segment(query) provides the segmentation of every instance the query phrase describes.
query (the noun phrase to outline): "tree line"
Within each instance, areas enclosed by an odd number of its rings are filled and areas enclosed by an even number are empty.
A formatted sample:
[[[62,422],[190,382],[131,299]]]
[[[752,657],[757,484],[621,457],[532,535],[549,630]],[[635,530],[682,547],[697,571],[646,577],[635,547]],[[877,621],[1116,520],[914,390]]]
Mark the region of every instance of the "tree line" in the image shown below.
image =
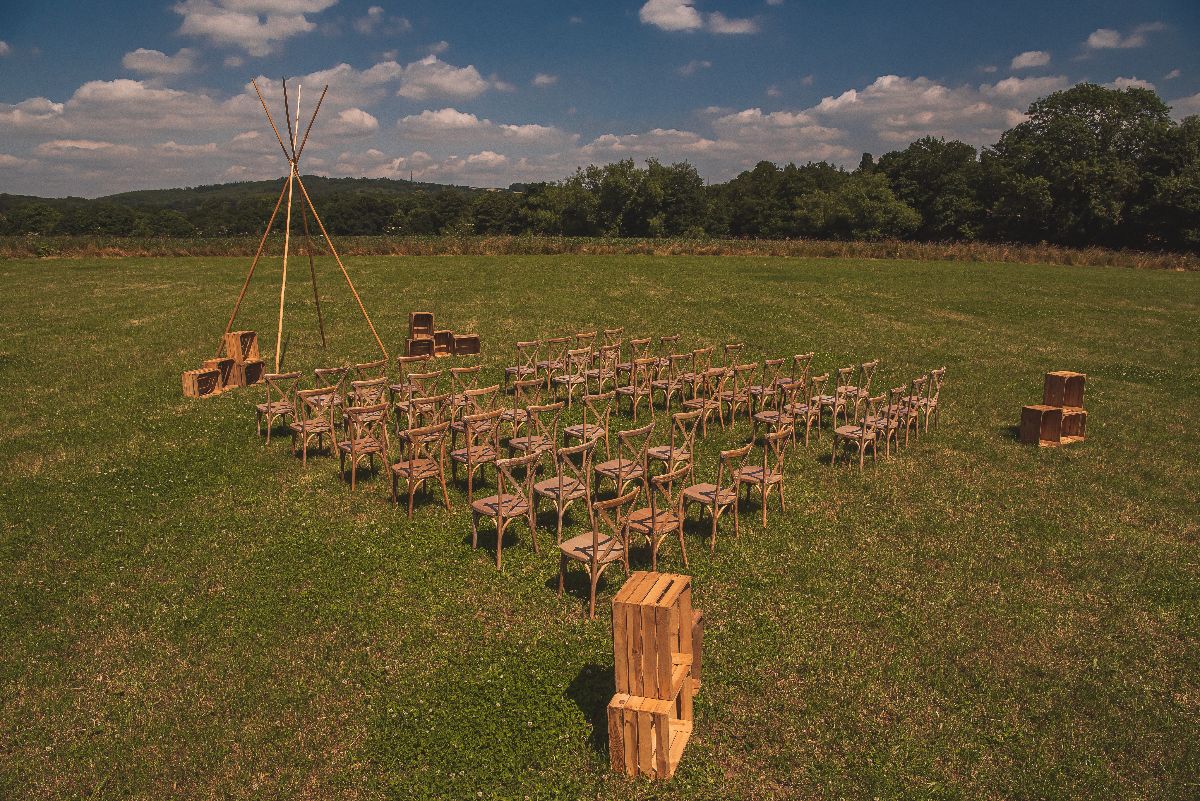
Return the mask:
[[[1003,133],[996,145],[978,150],[966,143],[926,137],[877,159],[866,153],[856,169],[848,170],[823,162],[779,166],[765,160],[726,183],[706,184],[692,164],[623,161],[585,168],[559,182],[515,184],[507,190],[486,191],[364,179],[325,179],[314,198],[331,235],[541,235],[640,237],[812,238],[846,240],[992,241],[1168,250],[1200,250],[1200,116],[1175,122],[1168,107],[1152,90],[1080,84],[1033,102],[1024,121]],[[0,234],[97,234],[119,236],[227,236],[259,233],[276,200],[278,183],[261,182],[244,191],[169,190],[96,200],[8,198],[0,206]]]

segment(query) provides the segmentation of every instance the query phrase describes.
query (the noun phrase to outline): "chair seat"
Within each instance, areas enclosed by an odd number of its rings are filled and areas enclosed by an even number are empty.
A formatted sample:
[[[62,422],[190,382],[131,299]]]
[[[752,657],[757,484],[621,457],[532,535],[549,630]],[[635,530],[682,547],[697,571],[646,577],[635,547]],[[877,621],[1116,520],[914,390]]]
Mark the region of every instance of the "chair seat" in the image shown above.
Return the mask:
[[[891,429],[899,426],[899,420],[896,418],[891,418],[884,416],[871,416],[865,418],[866,425],[870,427]]]
[[[710,507],[715,499],[718,505],[729,505],[737,502],[737,493],[730,489],[721,489],[710,483],[700,483],[686,488],[682,491],[683,497]]]
[[[529,413],[526,409],[518,408],[513,409],[507,409],[503,411],[500,417],[500,421],[511,423],[523,423],[529,420]]]
[[[627,525],[630,531],[641,534],[646,535],[662,531],[669,531],[678,528],[680,524],[680,517],[673,510],[661,510],[653,511],[648,507],[634,511],[630,514]]]
[[[576,478],[563,478],[560,486],[559,479],[555,477],[537,482],[534,486],[535,492],[542,496],[566,501],[581,498],[587,495],[587,486]]]
[[[413,480],[417,480],[438,477],[441,473],[441,467],[436,460],[427,458],[404,460],[391,465],[391,469],[394,474]]]
[[[291,403],[287,401],[274,401],[267,403],[262,403],[256,404],[256,411],[261,414],[282,415],[290,415],[293,411],[293,407]]]
[[[580,374],[570,374],[564,375],[555,376],[553,380],[555,384],[568,385],[572,385],[572,386],[585,383],[586,379],[584,375]]]
[[[494,461],[497,457],[496,449],[489,445],[477,445],[456,449],[451,451],[450,455],[452,459],[461,463],[480,463]]]
[[[811,402],[823,407],[833,405],[841,400],[840,396],[836,395],[821,395],[813,398]]]
[[[804,417],[811,413],[816,413],[815,403],[811,404],[805,403],[793,403],[784,405],[784,412],[795,417]]]
[[[619,458],[610,460],[597,464],[594,469],[596,473],[616,480],[623,479],[641,477],[643,473],[642,464]]]
[[[665,461],[685,462],[689,461],[691,457],[691,453],[685,449],[679,448],[675,449],[673,453],[669,445],[651,447],[647,451],[648,458],[657,461]]]
[[[585,533],[571,538],[562,542],[559,547],[562,554],[572,559],[584,562],[591,562],[594,547],[591,533]],[[604,564],[622,560],[624,555],[624,545],[618,540],[614,541],[612,537],[602,534],[597,538],[596,545],[597,562]]]
[[[716,398],[705,398],[701,397],[684,400],[682,405],[684,409],[693,410],[716,409],[720,404],[720,400]]]
[[[757,485],[781,483],[783,477],[781,473],[777,471],[765,472],[762,466],[742,466],[735,474],[736,480],[741,483],[748,483]]]
[[[648,395],[650,392],[650,388],[641,386],[624,385],[616,388],[615,392],[619,395],[628,395],[632,396],[641,395]]]
[[[776,426],[786,424],[793,422],[793,417],[782,412],[771,410],[756,413],[753,419],[768,426]]]
[[[604,428],[596,425],[589,425],[585,428],[583,424],[576,424],[564,428],[564,436],[581,440],[595,439],[600,438],[605,436],[606,432]]]
[[[514,366],[505,367],[505,374],[511,376],[515,376],[518,380],[527,375],[533,375],[537,372],[537,367],[530,365],[518,365]]]
[[[302,420],[289,423],[289,427],[294,433],[308,435],[325,433],[329,433],[333,430],[328,420],[324,419],[318,420]]]
[[[507,443],[511,449],[526,452],[544,449],[552,446],[550,439],[543,435],[529,435],[510,439]]]
[[[861,426],[856,424],[839,426],[835,430],[836,437],[857,441],[861,439],[872,440],[875,436],[875,432],[869,429],[864,432]]]
[[[494,495],[474,500],[471,504],[472,509],[476,514],[496,518],[498,511],[501,517],[507,518],[523,516],[529,514],[529,503],[524,497],[507,493],[502,496]]]
[[[367,437],[354,440],[347,440],[338,442],[338,449],[343,452],[360,454],[381,453],[384,451],[382,443],[372,437]]]

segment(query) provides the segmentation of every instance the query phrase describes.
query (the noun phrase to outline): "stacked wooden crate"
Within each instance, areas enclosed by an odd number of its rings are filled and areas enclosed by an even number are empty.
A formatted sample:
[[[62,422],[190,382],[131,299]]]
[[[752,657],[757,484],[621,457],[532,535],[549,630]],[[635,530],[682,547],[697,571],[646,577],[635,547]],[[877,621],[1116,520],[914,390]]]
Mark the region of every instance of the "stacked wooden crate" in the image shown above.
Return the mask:
[[[477,355],[481,352],[479,336],[474,334],[456,334],[450,329],[435,329],[433,312],[410,312],[409,334],[406,344],[406,353],[411,356],[426,355],[441,357],[455,355]]]
[[[614,668],[616,692],[608,707],[610,754],[613,769],[629,775],[665,779],[672,777],[693,730],[693,698],[700,685],[700,657],[703,634],[703,616],[691,606],[690,577],[652,572],[635,572],[613,599]]]
[[[205,360],[203,368],[186,371],[182,374],[182,389],[185,397],[204,397],[214,395],[235,387],[257,384],[263,380],[264,364],[260,357],[256,333],[252,331],[238,331],[225,334],[222,343],[223,356]]]
[[[1020,429],[1020,442],[1046,447],[1055,447],[1082,441],[1085,437],[1087,414],[1084,405],[1085,374],[1068,371],[1054,371],[1046,374],[1044,381],[1043,404],[1023,406]]]

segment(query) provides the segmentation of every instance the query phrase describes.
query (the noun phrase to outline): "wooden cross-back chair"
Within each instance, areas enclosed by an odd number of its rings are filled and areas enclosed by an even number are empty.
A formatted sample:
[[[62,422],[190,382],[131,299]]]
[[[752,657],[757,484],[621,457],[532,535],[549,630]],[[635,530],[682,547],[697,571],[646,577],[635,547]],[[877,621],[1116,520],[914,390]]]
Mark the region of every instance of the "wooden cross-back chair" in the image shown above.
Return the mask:
[[[758,437],[759,426],[763,426],[768,430],[774,430],[784,426],[793,425],[793,417],[786,407],[793,402],[801,387],[799,382],[790,382],[786,384],[772,383],[770,386],[774,391],[759,393],[756,403],[757,410],[751,415],[752,431],[751,440],[756,441]],[[759,384],[758,389],[765,389],[767,385]],[[751,386],[752,391],[756,388]]]
[[[335,366],[337,367],[319,368],[314,369],[313,373],[316,380],[316,386],[320,388],[333,388],[337,392],[332,402],[337,406],[344,405],[345,399],[346,385],[350,371],[349,366]]]
[[[899,432],[909,414],[909,410],[906,402],[909,396],[909,389],[905,386],[891,388],[886,395],[886,400],[881,408],[870,415],[864,415],[864,423],[874,429],[876,434],[875,448],[879,438],[883,438],[885,446],[885,457],[890,457],[892,440],[896,442],[897,452],[899,448]]]
[[[602,338],[604,345],[612,346],[614,345],[618,347],[622,344],[626,328],[622,327],[608,328],[602,329]]]
[[[928,386],[931,380],[929,374],[912,380],[909,384],[907,393],[902,402],[902,413],[899,414],[900,424],[904,431],[904,443],[906,447],[909,443],[909,435],[911,429],[914,435],[921,432],[920,426],[921,400],[927,396]]]
[[[669,412],[672,399],[678,397],[681,402],[684,398],[685,385],[682,379],[682,374],[687,371],[687,366],[692,360],[691,352],[681,354],[677,353],[671,354],[665,360],[659,360],[656,366],[656,375],[651,382],[651,406],[654,406],[656,394],[662,400],[664,410]]]
[[[710,346],[693,350],[691,354],[691,359],[688,367],[679,377],[684,386],[687,398],[697,398],[703,387],[703,374],[712,367],[712,360],[715,349]]]
[[[866,411],[858,422],[849,422],[834,428],[831,458],[831,466],[836,465],[839,448],[856,448],[858,452],[859,471],[863,470],[865,451],[870,447],[873,461],[877,461],[877,447],[878,431],[868,423],[868,419],[876,416],[885,396],[882,395],[868,398]]]
[[[336,406],[335,400],[338,390],[331,386],[296,391],[296,408],[294,417],[289,425],[292,435],[292,452],[294,457],[298,441],[302,454],[302,465],[306,466],[309,443],[316,438],[318,450],[324,449],[324,439],[327,435],[332,443],[334,436],[334,413]]]
[[[863,411],[870,396],[870,388],[874,375],[879,364],[879,359],[859,364],[856,372],[854,388],[851,393],[849,401],[852,405],[848,406],[851,421],[857,421]]]
[[[588,348],[590,350],[594,349],[596,340],[598,333],[595,329],[591,331],[579,332],[574,334],[572,338],[574,341],[574,349]]]
[[[512,403],[511,408],[506,408],[501,416],[500,422],[509,425],[509,438],[516,437],[527,427],[529,416],[527,407],[542,404],[544,389],[544,382],[537,377],[517,380],[513,382]]]
[[[592,350],[590,344],[582,347],[570,349],[566,352],[562,369],[553,378],[553,383],[565,391],[567,405],[570,409],[575,393],[587,394],[587,379],[586,374],[592,363]]]
[[[647,358],[651,356],[650,351],[653,340],[648,337],[644,338],[632,338],[628,341],[629,351],[629,361],[618,363],[617,368],[618,374],[626,374],[632,371],[634,364],[637,360]]]
[[[781,510],[786,510],[784,494],[784,465],[786,450],[794,435],[790,426],[763,435],[762,462],[754,465],[744,465],[737,470],[736,475],[739,488],[745,486],[748,501],[753,489],[757,488],[760,493],[762,522],[764,529],[767,523],[767,503],[772,489],[776,490],[780,500]]]
[[[566,570],[571,561],[577,561],[586,565],[589,573],[590,589],[588,613],[589,619],[594,619],[597,586],[604,569],[611,564],[621,562],[628,576],[628,559],[625,545],[628,539],[627,520],[640,493],[640,487],[614,499],[598,501],[591,505],[591,532],[576,536],[560,544],[560,563],[558,597],[563,597]]]
[[[659,362],[665,364],[670,355],[678,350],[678,344],[681,339],[681,334],[677,334],[663,335],[659,337],[657,346],[656,355]]]
[[[684,465],[671,472],[652,477],[649,483],[648,506],[631,512],[626,526],[630,537],[643,536],[651,548],[652,571],[657,571],[657,560],[660,547],[669,535],[678,534],[684,566],[689,566],[683,529],[682,494],[686,484],[689,467]]]
[[[940,422],[939,403],[940,393],[945,379],[946,367],[942,367],[929,372],[929,381],[926,387],[926,394],[918,400],[917,405],[924,420],[923,428],[927,433],[932,418],[935,428]]]
[[[508,442],[509,449],[516,452],[540,455],[553,451],[557,445],[558,427],[564,407],[562,400],[551,403],[527,407],[528,417],[528,428],[525,436],[510,438]]]
[[[493,423],[498,429],[505,409],[498,409],[497,405],[500,388],[498,384],[485,387],[474,387],[462,390],[461,394],[451,394],[450,401],[451,435],[451,449],[456,449],[459,434],[466,435],[466,417],[496,410],[501,412]]]
[[[792,357],[791,372],[790,376],[792,381],[805,379],[811,375],[812,363],[815,356],[815,352],[809,352],[804,354],[797,354]]]
[[[256,405],[256,431],[261,437],[264,421],[266,428],[266,443],[270,442],[272,429],[276,421],[282,420],[285,424],[295,415],[295,395],[296,386],[301,376],[299,371],[284,373],[269,373],[264,375],[265,401]]]
[[[472,501],[472,548],[478,548],[478,524],[481,518],[490,518],[496,527],[496,566],[498,570],[502,568],[503,537],[508,525],[515,520],[524,520],[530,531],[535,553],[539,551],[537,539],[533,489],[535,485],[541,459],[538,454],[531,453],[520,456],[494,460],[497,471],[497,494]],[[519,479],[516,474],[519,469],[523,474]]]
[[[394,407],[397,418],[397,427],[399,423],[399,417],[403,415],[408,425],[412,425],[414,407],[420,405],[428,405],[420,403],[423,399],[435,397],[439,397],[444,394],[449,398],[449,393],[440,393],[443,372],[439,370],[422,373],[408,373],[407,378],[407,394],[395,402]]]
[[[526,380],[536,376],[538,371],[538,363],[542,345],[541,339],[515,342],[516,354],[516,364],[505,367],[503,383],[506,392],[510,381]]]
[[[652,389],[653,371],[657,363],[654,358],[648,357],[635,360],[629,374],[628,383],[617,387],[616,394],[618,413],[623,398],[628,398],[630,403],[630,413],[632,420],[636,422],[638,409],[643,400],[648,404],[652,420],[655,412],[652,400]]]
[[[359,380],[386,379],[387,363],[387,358],[373,361],[355,364],[352,369],[354,376]]]
[[[384,402],[388,391],[388,380],[385,376],[371,379],[355,380],[350,382],[350,391],[347,403],[351,405],[360,407],[367,406],[373,406]]]
[[[591,440],[604,440],[606,458],[611,457],[611,452],[609,435],[610,421],[615,392],[611,390],[607,392],[584,395],[582,399],[582,423],[567,426],[563,431],[565,441],[585,442]]]
[[[592,362],[594,366],[584,372],[586,392],[596,394],[603,393],[607,387],[614,389],[618,385],[617,368],[621,358],[621,346],[617,344],[604,344],[595,352]]]
[[[694,481],[694,462],[696,437],[703,417],[707,412],[702,409],[699,410],[678,412],[673,415],[669,444],[650,447],[647,451],[647,458],[650,463],[662,462],[666,472],[672,472],[683,466],[688,467],[689,481]]]
[[[821,430],[821,401],[830,375],[826,373],[821,375],[811,377],[803,381],[797,381],[792,384],[788,402],[784,406],[785,413],[791,417],[794,430],[794,440],[798,436],[797,431],[802,422],[804,426],[804,442],[806,447],[809,443],[811,430],[815,427],[819,439]],[[794,391],[799,387],[799,392]]]
[[[574,446],[557,448],[554,452],[553,464],[556,475],[536,483],[534,487],[535,497],[535,514],[542,498],[547,499],[554,505],[557,517],[556,542],[561,544],[563,521],[566,512],[576,500],[583,500],[590,518],[592,489],[591,480],[592,460],[596,442],[594,438]]]
[[[727,369],[732,369],[737,364],[737,360],[740,356],[745,347],[745,342],[735,342],[733,343],[727,343],[723,348],[723,366]]]
[[[560,336],[543,340],[544,358],[538,361],[536,365],[538,371],[545,374],[544,378],[548,392],[553,389],[552,381],[554,376],[563,369],[567,351],[570,347],[572,341],[572,337]]]
[[[700,410],[705,412],[700,423],[702,436],[707,436],[707,423],[713,414],[717,415],[722,430],[724,430],[724,421],[721,415],[722,402],[721,398],[726,390],[726,386],[731,377],[729,371],[722,367],[711,367],[701,374],[699,386],[692,397],[683,401],[682,405],[685,410],[692,411]]]
[[[749,414],[751,407],[751,399],[749,388],[754,373],[758,368],[757,363],[735,364],[729,371],[729,378],[724,389],[720,392],[719,397],[721,404],[720,415],[723,424],[726,413],[731,423],[735,422],[739,409]]]
[[[605,479],[611,480],[615,486],[617,495],[623,495],[629,484],[636,482],[646,485],[648,473],[647,452],[655,424],[651,422],[643,427],[622,431],[617,434],[618,445],[616,458],[607,460],[596,465],[594,469],[596,476],[596,489],[598,490]]]
[[[412,387],[409,381],[409,374],[414,371],[420,372],[420,368],[424,367],[431,357],[426,354],[413,356],[401,355],[395,358],[397,370],[397,381],[389,385],[390,401],[394,408],[397,404],[397,399],[406,399],[411,395]]]
[[[788,360],[784,358],[764,359],[761,370],[759,381],[750,383],[748,390],[751,399],[750,410],[752,416],[756,409],[764,408],[763,404],[764,398],[771,398],[773,403],[778,400],[781,386],[790,380],[785,371]]]
[[[384,402],[368,406],[353,406],[345,408],[346,432],[346,439],[338,443],[341,474],[344,480],[347,460],[349,462],[351,473],[351,490],[355,490],[358,467],[363,458],[369,460],[373,472],[376,454],[380,457],[381,461],[386,460],[390,447],[387,426],[388,403]]]
[[[464,447],[453,449],[450,453],[453,480],[457,482],[457,471],[459,463],[465,466],[468,493],[468,501],[472,500],[476,473],[482,471],[486,465],[494,463],[499,456],[499,430],[498,419],[502,412],[501,408],[461,417],[465,432]]]
[[[856,369],[853,365],[848,367],[838,368],[834,378],[835,384],[828,393],[815,399],[818,404],[822,418],[826,409],[830,412],[830,428],[837,428],[839,415],[849,423],[848,402],[852,402],[852,393],[856,392],[853,381]]]
[[[702,521],[704,510],[708,511],[711,520],[710,553],[715,552],[715,547],[719,518],[731,508],[733,512],[735,537],[739,536],[738,497],[739,487],[738,472],[744,464],[753,447],[753,443],[749,443],[739,448],[720,451],[715,483],[694,483],[683,490],[681,508],[685,520],[689,503],[698,506]]]
[[[400,436],[402,440],[402,457],[390,466],[392,503],[399,504],[398,487],[400,479],[405,481],[408,501],[407,514],[412,519],[415,493],[418,487],[428,489],[429,482],[434,481],[440,483],[445,509],[450,509],[445,472],[446,446],[446,437],[449,430],[449,422],[445,421],[430,425],[407,429]]]
[[[413,428],[426,427],[443,422],[449,423],[456,418],[456,410],[451,401],[451,396],[448,392],[437,395],[425,396],[415,396],[409,402],[407,413],[407,428]],[[400,431],[398,421],[396,427]]]
[[[453,367],[449,369],[451,386],[450,387],[454,403],[461,406],[466,404],[466,392],[478,388],[482,370],[482,365],[477,365]]]

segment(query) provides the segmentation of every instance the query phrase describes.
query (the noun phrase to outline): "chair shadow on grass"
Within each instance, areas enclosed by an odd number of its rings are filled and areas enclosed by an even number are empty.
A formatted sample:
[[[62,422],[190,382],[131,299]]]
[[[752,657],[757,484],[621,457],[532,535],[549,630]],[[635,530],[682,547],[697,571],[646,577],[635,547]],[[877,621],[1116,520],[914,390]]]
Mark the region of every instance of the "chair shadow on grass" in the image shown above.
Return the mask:
[[[591,727],[588,742],[595,751],[606,756],[608,752],[607,706],[615,692],[615,678],[612,666],[588,662],[566,688],[566,694],[579,708]]]
[[[1010,425],[999,428],[998,432],[1001,436],[1014,441],[1020,441],[1020,425]]]

